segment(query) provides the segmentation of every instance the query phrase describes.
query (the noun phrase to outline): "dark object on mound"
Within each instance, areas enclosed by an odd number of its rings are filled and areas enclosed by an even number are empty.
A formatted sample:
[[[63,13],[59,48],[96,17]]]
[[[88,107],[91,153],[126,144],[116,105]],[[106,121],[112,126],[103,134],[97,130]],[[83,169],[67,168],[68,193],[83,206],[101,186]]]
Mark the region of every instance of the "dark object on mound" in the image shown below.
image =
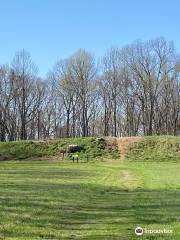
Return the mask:
[[[95,139],[99,142],[105,142],[105,139],[100,137],[99,137]]]
[[[82,151],[84,148],[83,147],[78,145],[72,144],[73,145],[69,145],[67,149],[68,154],[69,153],[73,153]]]
[[[1,155],[0,153],[0,161],[4,161],[9,160],[9,157],[4,155]]]

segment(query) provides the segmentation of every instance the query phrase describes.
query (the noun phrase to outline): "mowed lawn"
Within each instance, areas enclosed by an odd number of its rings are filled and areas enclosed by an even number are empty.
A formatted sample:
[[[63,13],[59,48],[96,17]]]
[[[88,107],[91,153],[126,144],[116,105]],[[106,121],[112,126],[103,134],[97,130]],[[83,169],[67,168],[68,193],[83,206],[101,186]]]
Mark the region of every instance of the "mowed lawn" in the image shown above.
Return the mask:
[[[163,239],[180,240],[180,163],[172,162],[150,162],[150,163],[122,161],[118,160],[101,162],[72,164],[71,162],[45,161],[29,161],[12,161],[0,163],[0,239],[15,239],[19,240],[34,239],[90,239],[94,240],[103,239],[133,240],[134,239]],[[148,229],[168,229],[173,230],[173,234],[169,235],[146,235],[143,237],[137,237],[134,232],[134,228],[138,226],[144,227]]]

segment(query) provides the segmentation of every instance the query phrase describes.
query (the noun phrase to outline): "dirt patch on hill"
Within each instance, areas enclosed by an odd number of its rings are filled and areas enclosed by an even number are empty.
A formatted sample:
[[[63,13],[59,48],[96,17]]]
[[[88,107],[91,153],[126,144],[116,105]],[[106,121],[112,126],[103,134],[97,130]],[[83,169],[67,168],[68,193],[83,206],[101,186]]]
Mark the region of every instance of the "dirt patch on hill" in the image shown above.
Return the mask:
[[[15,158],[12,156],[0,154],[0,161],[6,161],[13,160]]]
[[[134,144],[140,141],[141,139],[142,141],[142,137],[108,137],[107,139],[106,137],[107,144],[113,148],[118,148],[120,152],[121,155],[121,159],[124,159],[127,152],[130,147]]]

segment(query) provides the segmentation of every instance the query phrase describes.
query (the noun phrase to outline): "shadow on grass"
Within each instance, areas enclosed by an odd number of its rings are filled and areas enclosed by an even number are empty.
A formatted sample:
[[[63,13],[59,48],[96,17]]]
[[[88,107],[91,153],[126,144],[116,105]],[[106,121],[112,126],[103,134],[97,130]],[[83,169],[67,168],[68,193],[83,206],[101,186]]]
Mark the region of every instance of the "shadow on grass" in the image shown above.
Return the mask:
[[[27,184],[7,185],[1,185],[0,190],[4,187],[8,187],[8,192],[1,194],[0,201],[0,209],[1,225],[3,226],[7,221],[13,224],[17,223],[24,226],[24,230],[14,233],[8,226],[1,229],[2,234],[6,237],[26,238],[32,236],[32,239],[123,239],[133,239],[134,233],[134,228],[138,225],[148,225],[150,224],[169,225],[180,222],[180,190],[173,191],[158,190],[136,189],[132,191],[115,187],[106,187],[102,185],[89,183],[85,184],[72,184],[68,183],[62,184],[55,183],[41,184],[37,184],[31,185]],[[41,229],[37,233],[31,232],[28,226]],[[86,174],[86,172],[82,172],[78,170],[78,174]],[[179,234],[178,236],[172,239],[180,239]],[[48,229],[54,232],[48,234]],[[29,218],[25,215],[29,212]],[[68,170],[65,174],[69,175]]]
[[[70,168],[64,168],[56,170],[53,168],[44,168],[40,169],[34,168],[36,169],[32,169],[24,171],[24,169],[22,170],[10,170],[6,169],[3,171],[1,171],[1,174],[5,174],[6,177],[7,175],[12,178],[17,178],[17,174],[18,175],[19,175],[18,177],[24,177],[24,175],[32,178],[36,178],[40,176],[42,178],[52,177],[55,176],[60,179],[64,178],[69,179],[79,178],[95,176],[94,171],[92,174],[90,171],[86,170]]]

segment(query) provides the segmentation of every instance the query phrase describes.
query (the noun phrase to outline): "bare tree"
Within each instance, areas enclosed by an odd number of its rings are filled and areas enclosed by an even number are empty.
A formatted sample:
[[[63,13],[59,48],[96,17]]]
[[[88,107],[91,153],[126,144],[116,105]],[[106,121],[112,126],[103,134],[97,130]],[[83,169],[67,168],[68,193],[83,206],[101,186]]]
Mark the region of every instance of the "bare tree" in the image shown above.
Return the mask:
[[[176,56],[175,54],[173,45],[162,38],[160,38],[145,43],[139,42],[125,48],[122,52],[122,58],[126,66],[132,71],[133,75],[133,79],[135,83],[138,87],[137,95],[141,104],[141,108],[142,114],[141,119],[143,126],[145,135],[151,135],[154,133],[153,131],[155,116],[155,104],[158,97],[162,89],[163,82],[167,75],[171,75],[175,66],[174,64]]]
[[[36,77],[37,72],[37,68],[34,63],[33,63],[29,53],[28,53],[24,50],[20,51],[15,56],[12,63],[13,75],[14,73],[13,86],[14,98],[16,99],[18,106],[19,116],[20,114],[21,129],[20,138],[23,139],[27,139],[27,124],[30,120],[32,112],[32,105],[34,104],[34,100],[33,87]]]
[[[96,85],[95,83],[95,79],[97,71],[95,64],[94,57],[93,59],[92,55],[84,50],[80,49],[75,55],[70,58],[69,63],[70,74],[72,81],[72,85],[74,89],[78,96],[79,118],[80,125],[82,132],[82,136],[84,137],[89,135],[89,117],[88,117],[90,105],[92,104],[92,99],[91,97]]]
[[[122,49],[114,48],[109,49],[102,59],[99,69],[92,55],[88,52],[81,49],[68,59],[59,61],[48,75],[46,79],[42,79],[37,76],[37,68],[31,59],[30,54],[23,50],[17,53],[14,58],[11,67],[5,65],[0,67],[0,141],[26,139],[33,139],[65,137],[106,136],[110,135],[117,136],[128,136],[162,134],[178,135],[180,131],[180,58],[176,51],[172,42],[167,41],[163,38],[156,39],[144,42],[138,41]]]

